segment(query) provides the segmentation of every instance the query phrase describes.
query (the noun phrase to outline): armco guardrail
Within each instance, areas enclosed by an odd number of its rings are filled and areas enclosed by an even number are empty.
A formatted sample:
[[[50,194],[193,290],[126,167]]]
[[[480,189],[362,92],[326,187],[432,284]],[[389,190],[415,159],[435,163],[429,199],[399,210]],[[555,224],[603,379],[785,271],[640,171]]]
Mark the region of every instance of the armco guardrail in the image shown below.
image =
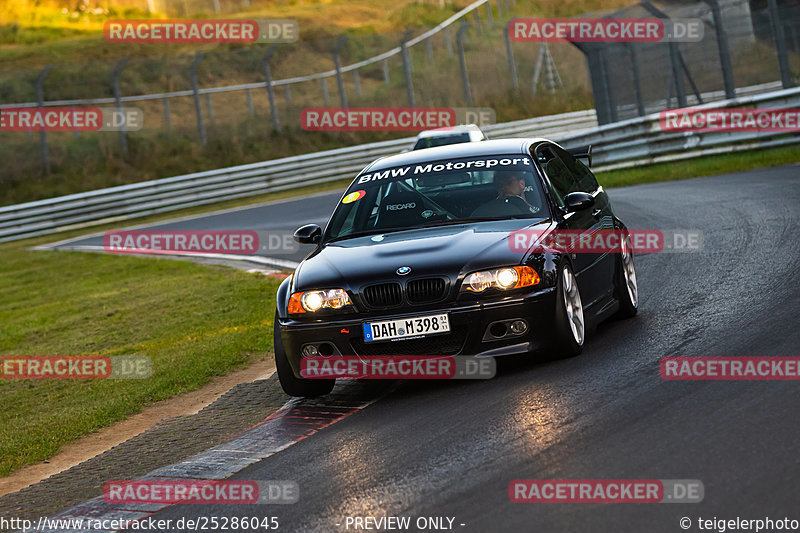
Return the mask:
[[[591,131],[560,137],[560,142],[567,146],[593,145],[593,164],[596,169],[609,170],[647,164],[685,159],[707,155],[757,148],[764,148],[792,144],[800,142],[800,136],[797,131],[783,132],[758,131],[754,132],[665,132],[661,130],[658,113],[646,116],[603,126]],[[800,107],[800,88],[793,88],[760,95],[743,97],[691,107],[693,109],[740,108],[772,109]]]
[[[412,139],[407,138],[321,152],[94,191],[0,208],[0,242],[47,234],[77,227],[133,218],[232,199],[351,177],[375,158],[398,152],[410,146]],[[733,133],[713,132],[669,133],[660,130],[658,113],[597,128],[594,110],[570,113],[494,125],[484,128],[490,137],[515,137],[538,136],[554,138],[567,146],[594,145],[593,163],[596,169],[603,170],[753,148],[773,146],[800,142],[798,133],[750,132]],[[715,102],[694,107],[707,109],[722,108],[800,108],[800,88]]]
[[[263,162],[104,189],[0,208],[0,242],[48,234],[80,226],[134,218],[232,199],[250,196],[351,177],[376,158],[396,153],[412,146],[413,138],[399,139],[284,158]],[[490,137],[543,135],[556,136],[595,128],[597,124],[595,111],[587,110],[487,126],[484,129]]]

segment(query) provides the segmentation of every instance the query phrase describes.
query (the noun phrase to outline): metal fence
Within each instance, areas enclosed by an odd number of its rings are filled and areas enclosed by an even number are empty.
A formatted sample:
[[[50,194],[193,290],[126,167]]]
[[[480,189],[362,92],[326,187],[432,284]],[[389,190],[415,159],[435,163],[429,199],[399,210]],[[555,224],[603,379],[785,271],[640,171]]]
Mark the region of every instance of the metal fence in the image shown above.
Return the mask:
[[[719,91],[728,99],[738,95],[736,88],[763,82],[765,77],[780,80],[783,88],[794,87],[800,70],[798,39],[800,32],[800,3],[791,1],[763,0],[707,0],[699,1],[671,0],[645,1],[607,15],[611,17],[630,18],[701,19],[704,27],[704,38],[698,42],[668,43],[575,43],[586,55],[598,117],[601,125],[670,108],[684,107],[704,103],[703,93]]]
[[[398,152],[411,144],[411,138],[333,150],[123,186],[0,208],[0,242],[14,240],[123,219],[128,219],[226,200],[352,177],[368,163],[378,157]],[[555,138],[568,147],[592,144],[594,165],[598,169],[610,169],[747,149],[785,145],[800,142],[800,136],[792,132],[717,132],[667,133],[659,125],[659,113],[594,128],[597,119],[593,110],[496,125],[488,129],[490,135],[516,137],[547,135]],[[800,106],[800,89],[789,89],[754,96],[742,97],[704,105],[708,108],[794,108]]]
[[[127,57],[115,62],[69,63],[48,66],[40,70],[17,70],[0,74],[0,101],[3,108],[47,106],[133,105],[146,110],[145,131],[186,132],[195,127],[198,140],[204,144],[216,125],[236,123],[256,115],[269,116],[269,124],[276,130],[283,124],[299,128],[299,111],[306,106],[365,104],[390,98],[394,93],[407,95],[409,105],[447,105],[442,101],[435,102],[412,72],[421,55],[432,65],[440,53],[454,56],[455,40],[453,26],[458,23],[474,26],[479,34],[494,27],[496,18],[508,13],[513,0],[495,0],[495,7],[487,0],[477,0],[434,27],[372,36],[357,36],[278,45],[223,46],[201,51],[194,55],[157,58]],[[235,84],[218,84],[230,78],[254,80]],[[330,64],[329,68],[308,74],[309,67]]]
[[[514,16],[532,16],[525,5],[507,0],[478,0],[434,27],[379,35],[349,35],[345,41],[334,39],[271,46],[219,47],[188,56],[161,58],[131,58],[124,62],[56,65],[42,71],[17,71],[0,74],[0,101],[3,107],[42,105],[46,106],[127,105],[141,107],[145,113],[145,129],[120,135],[67,133],[42,135],[3,133],[6,150],[35,155],[29,148],[38,145],[42,163],[49,161],[56,168],[92,150],[76,150],[76,143],[102,152],[124,152],[127,138],[192,139],[178,148],[188,151],[196,145],[236,135],[243,142],[263,139],[254,132],[300,128],[300,111],[307,106],[378,106],[390,102],[396,106],[490,107],[535,116],[551,105],[587,108],[594,102],[601,125],[668,108],[742,95],[738,88],[761,86],[779,79],[782,87],[792,87],[800,70],[797,41],[800,30],[800,8],[795,3],[770,0],[708,0],[701,2],[674,0],[644,2],[608,16],[700,17],[706,22],[706,37],[702,43],[615,45],[512,43],[505,29]],[[18,170],[33,176],[36,167]],[[9,170],[0,168],[0,183]]]

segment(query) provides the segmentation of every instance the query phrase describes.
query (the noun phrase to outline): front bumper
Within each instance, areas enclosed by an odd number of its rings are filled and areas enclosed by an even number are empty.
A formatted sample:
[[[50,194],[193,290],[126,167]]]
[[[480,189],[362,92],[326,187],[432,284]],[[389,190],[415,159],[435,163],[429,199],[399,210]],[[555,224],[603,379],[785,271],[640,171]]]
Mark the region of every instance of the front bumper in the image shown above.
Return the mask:
[[[343,355],[381,356],[404,355],[454,355],[495,356],[529,352],[543,348],[550,344],[554,328],[556,287],[546,289],[501,300],[447,308],[444,303],[440,308],[409,312],[398,311],[390,314],[381,314],[350,316],[335,320],[331,317],[315,321],[280,318],[279,324],[283,345],[290,364],[296,376],[300,377],[300,364],[303,346],[309,343],[329,343],[335,347],[334,352]],[[421,338],[364,343],[362,324],[366,322],[408,318],[449,312],[451,329],[449,333]],[[529,326],[525,334],[497,339],[487,338],[486,331],[493,322],[511,319],[524,319]]]

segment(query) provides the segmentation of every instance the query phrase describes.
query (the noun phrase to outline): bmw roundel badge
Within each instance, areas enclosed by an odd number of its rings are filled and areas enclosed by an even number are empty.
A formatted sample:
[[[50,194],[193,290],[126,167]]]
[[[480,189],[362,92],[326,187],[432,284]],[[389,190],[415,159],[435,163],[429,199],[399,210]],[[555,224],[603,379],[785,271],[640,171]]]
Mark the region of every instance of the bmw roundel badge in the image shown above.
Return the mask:
[[[407,266],[402,266],[397,269],[396,272],[399,275],[406,275],[410,273],[411,271],[411,267]]]

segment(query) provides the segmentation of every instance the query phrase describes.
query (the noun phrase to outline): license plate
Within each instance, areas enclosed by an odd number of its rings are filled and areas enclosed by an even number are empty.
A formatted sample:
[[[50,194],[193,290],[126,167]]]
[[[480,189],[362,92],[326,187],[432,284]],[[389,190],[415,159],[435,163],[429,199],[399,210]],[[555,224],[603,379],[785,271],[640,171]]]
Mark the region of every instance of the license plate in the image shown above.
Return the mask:
[[[437,315],[433,315],[368,323],[363,323],[364,340],[367,342],[400,339],[410,337],[417,337],[450,332],[450,327],[448,314],[441,314]]]

